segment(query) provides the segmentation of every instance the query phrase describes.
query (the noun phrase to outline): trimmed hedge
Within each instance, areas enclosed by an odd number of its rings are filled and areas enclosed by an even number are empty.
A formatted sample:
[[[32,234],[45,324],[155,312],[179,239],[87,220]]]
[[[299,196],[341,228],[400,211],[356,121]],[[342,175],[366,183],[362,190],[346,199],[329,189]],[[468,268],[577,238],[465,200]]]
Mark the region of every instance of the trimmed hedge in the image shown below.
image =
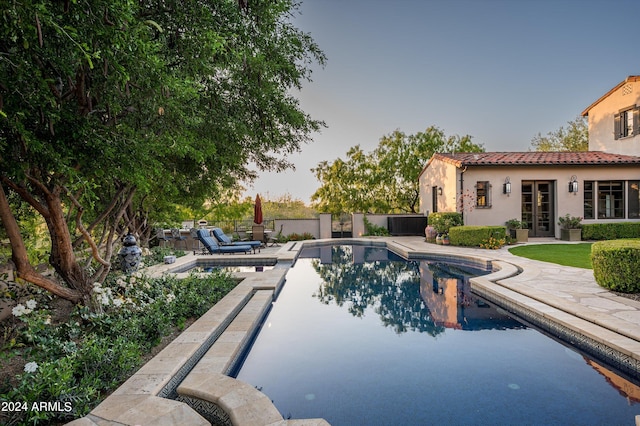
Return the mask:
[[[428,217],[428,225],[432,226],[438,233],[448,233],[450,228],[455,226],[459,226],[463,225],[463,221],[461,213],[455,212],[437,212],[433,213],[430,213]]]
[[[586,224],[582,224],[582,240],[610,240],[626,238],[640,238],[640,222],[618,222],[614,223],[608,223]]]
[[[453,245],[460,246],[479,247],[484,242],[488,240],[492,237],[499,239],[506,238],[506,226],[468,226],[459,226],[450,228],[449,233],[450,244]]]
[[[591,250],[591,258],[595,280],[600,286],[615,291],[626,293],[635,293],[640,292],[640,239],[628,239],[624,240],[599,241],[593,244]]]

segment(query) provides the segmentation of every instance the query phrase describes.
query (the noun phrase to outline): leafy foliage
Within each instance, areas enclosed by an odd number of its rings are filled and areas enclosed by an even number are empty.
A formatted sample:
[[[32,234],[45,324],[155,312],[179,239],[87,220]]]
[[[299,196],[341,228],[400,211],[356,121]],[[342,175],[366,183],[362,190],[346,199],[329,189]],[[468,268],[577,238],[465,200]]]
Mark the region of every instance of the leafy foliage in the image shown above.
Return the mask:
[[[140,366],[144,355],[175,327],[184,326],[185,319],[199,317],[236,285],[235,281],[221,271],[204,278],[191,276],[181,281],[169,276],[153,280],[140,274],[125,277],[110,275],[104,286],[94,286],[94,293],[104,305],[104,314],[91,313],[86,307],[76,307],[69,318],[59,323],[53,321],[54,312],[31,298],[21,310],[15,310],[12,327],[4,332],[7,342],[13,341],[12,348],[28,363],[23,374],[5,378],[0,385],[0,401],[48,401],[69,409],[57,412],[49,411],[20,411],[0,414],[2,424],[22,424],[63,422],[84,416]]]
[[[479,246],[480,248],[496,250],[499,249],[505,245],[506,241],[506,235],[501,238],[497,238],[493,236],[492,236],[487,239],[482,241]]]
[[[438,234],[444,234],[448,233],[450,228],[456,226],[463,226],[463,219],[461,213],[455,212],[436,212],[434,213],[430,213],[428,217],[428,224],[432,226]]]
[[[102,282],[108,273],[114,241],[129,230],[148,234],[154,220],[169,221],[187,213],[176,204],[195,209],[227,190],[255,177],[254,167],[263,170],[282,170],[292,166],[286,155],[299,150],[324,123],[308,116],[290,93],[311,77],[311,63],[324,64],[325,57],[310,37],[293,26],[289,17],[298,7],[292,0],[276,0],[195,2],[180,0],[133,2],[126,0],[97,0],[90,2],[39,0],[7,1],[0,10],[0,200],[0,218],[10,239],[15,263],[23,278],[70,300],[86,302],[93,282]],[[37,273],[30,264],[19,229],[17,196],[45,221],[51,240],[50,261],[61,279],[56,282]],[[89,248],[94,262],[81,261],[74,253]]]
[[[531,140],[531,147],[536,151],[586,151],[589,149],[588,136],[588,127],[586,118],[580,116],[572,121],[567,122],[567,129],[561,126],[558,130],[548,133],[545,137],[539,133]]]
[[[582,238],[586,240],[608,240],[628,238],[640,238],[640,223],[636,222],[618,222],[614,223],[604,223],[582,224]]]
[[[279,242],[296,241],[298,241],[311,240],[316,238],[310,233],[306,233],[300,234],[296,233],[292,233],[282,237],[282,241],[279,240]]]
[[[640,292],[640,239],[626,239],[624,240],[601,241],[593,244],[591,248],[591,261],[593,266],[594,278],[599,285],[608,289],[625,293],[636,293]]]
[[[389,232],[387,228],[383,226],[379,226],[371,223],[364,215],[363,220],[365,228],[365,235],[370,236],[388,236]]]
[[[465,226],[458,226],[452,227],[448,230],[451,245],[462,246],[498,249],[506,243],[506,228],[503,226],[475,226],[467,225]]]
[[[322,185],[312,196],[312,200],[319,211],[332,213],[351,212],[378,213],[398,213],[407,212],[416,213],[419,205],[419,190],[418,175],[429,159],[435,152],[480,152],[484,150],[482,146],[472,143],[470,135],[462,137],[456,136],[446,137],[443,131],[435,127],[430,127],[423,131],[410,136],[398,130],[381,138],[376,149],[369,153],[363,152],[359,145],[348,149],[346,161],[339,158],[332,162],[322,161],[312,170]]]
[[[581,222],[583,217],[577,217],[567,214],[558,218],[558,225],[560,225],[561,229],[580,229],[582,226]]]
[[[528,223],[515,218],[506,221],[505,223],[508,229],[514,229],[512,230],[519,229],[527,229]]]

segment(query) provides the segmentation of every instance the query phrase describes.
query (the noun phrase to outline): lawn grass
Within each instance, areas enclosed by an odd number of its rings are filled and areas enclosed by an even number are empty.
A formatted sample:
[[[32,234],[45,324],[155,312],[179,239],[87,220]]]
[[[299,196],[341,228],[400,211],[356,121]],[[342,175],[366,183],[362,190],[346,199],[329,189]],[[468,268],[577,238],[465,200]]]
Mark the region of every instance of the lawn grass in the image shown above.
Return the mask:
[[[580,243],[578,244],[530,244],[509,248],[509,252],[515,255],[525,257],[530,259],[554,263],[562,265],[588,269],[592,269],[590,256],[592,243]]]

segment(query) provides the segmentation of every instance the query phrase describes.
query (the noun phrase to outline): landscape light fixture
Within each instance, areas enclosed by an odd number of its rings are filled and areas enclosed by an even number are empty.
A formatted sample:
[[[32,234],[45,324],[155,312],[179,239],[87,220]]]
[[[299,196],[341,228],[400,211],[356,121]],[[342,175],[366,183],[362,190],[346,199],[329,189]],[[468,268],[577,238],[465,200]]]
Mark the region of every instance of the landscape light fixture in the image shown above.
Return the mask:
[[[568,184],[568,191],[573,194],[576,195],[578,191],[578,183],[577,178],[574,174],[571,178],[570,182]]]
[[[442,196],[443,192],[442,187],[438,187],[438,195],[441,196]]]
[[[511,192],[511,187],[510,178],[507,176],[503,185],[503,194],[510,194]]]

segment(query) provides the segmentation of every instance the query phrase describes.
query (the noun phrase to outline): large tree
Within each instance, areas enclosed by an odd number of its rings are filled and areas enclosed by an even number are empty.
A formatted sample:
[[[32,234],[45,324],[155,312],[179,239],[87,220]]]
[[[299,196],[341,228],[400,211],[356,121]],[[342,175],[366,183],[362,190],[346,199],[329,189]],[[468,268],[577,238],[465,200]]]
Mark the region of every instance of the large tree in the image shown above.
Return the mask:
[[[292,0],[223,0],[213,1],[159,0],[133,2],[126,0],[59,1],[49,0],[4,1],[0,16],[0,219],[9,239],[18,276],[69,300],[90,302],[92,283],[101,282],[109,271],[114,241],[129,229],[136,229],[154,205],[167,206],[170,201],[196,205],[219,191],[255,177],[251,163],[264,170],[281,170],[290,166],[285,155],[299,149],[322,124],[304,113],[289,92],[310,78],[310,63],[324,63],[324,56],[310,37],[291,25],[290,17],[297,9]],[[10,195],[16,194],[45,220],[51,239],[50,263],[60,278],[42,277],[30,263]]]
[[[369,153],[363,152],[359,145],[349,149],[346,161],[339,158],[333,162],[321,161],[316,168],[312,169],[322,186],[312,195],[312,200],[319,211],[335,213],[348,212],[393,213],[417,213],[419,203],[419,190],[418,175],[429,159],[435,152],[479,152],[484,151],[483,147],[472,142],[471,136],[446,136],[442,130],[432,126],[421,132],[412,135],[408,135],[398,130],[382,137],[376,149]]]
[[[586,118],[580,116],[572,121],[567,122],[567,128],[561,126],[558,130],[550,132],[544,137],[539,133],[531,140],[531,148],[535,151],[566,151],[570,152],[581,151],[587,151],[589,147],[588,138],[588,126]]]

